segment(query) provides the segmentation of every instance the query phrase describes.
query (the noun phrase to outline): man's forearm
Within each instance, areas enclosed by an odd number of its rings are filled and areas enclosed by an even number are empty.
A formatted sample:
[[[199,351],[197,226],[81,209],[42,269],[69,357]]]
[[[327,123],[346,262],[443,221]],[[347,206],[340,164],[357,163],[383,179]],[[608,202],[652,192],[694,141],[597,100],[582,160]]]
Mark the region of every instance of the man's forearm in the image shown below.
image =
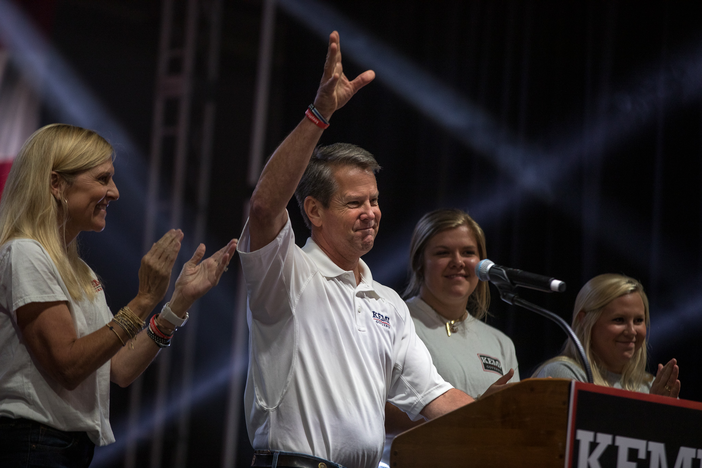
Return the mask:
[[[466,405],[475,401],[471,396],[459,390],[454,388],[441,395],[425,406],[421,413],[426,419],[431,420],[442,415]]]
[[[292,197],[323,131],[318,125],[319,119],[305,116],[293,131],[276,150],[264,169],[251,198],[250,213],[250,250],[256,250],[272,241],[282,228],[286,221],[285,208]],[[334,31],[330,35],[323,75],[314,100],[314,105],[321,116],[328,121],[334,112],[345,105],[356,92],[375,78],[374,71],[368,70],[351,81],[344,75],[341,61],[340,42],[338,32]]]
[[[385,424],[386,434],[389,435],[395,436],[420,424],[424,421],[421,420],[417,421],[412,421],[406,413],[390,403],[385,403]]]
[[[324,131],[305,117],[280,145],[273,154],[264,169],[252,195],[250,212],[251,250],[256,250],[272,241],[286,222],[285,209],[288,203],[293,196],[296,188],[306,168],[312,153]]]

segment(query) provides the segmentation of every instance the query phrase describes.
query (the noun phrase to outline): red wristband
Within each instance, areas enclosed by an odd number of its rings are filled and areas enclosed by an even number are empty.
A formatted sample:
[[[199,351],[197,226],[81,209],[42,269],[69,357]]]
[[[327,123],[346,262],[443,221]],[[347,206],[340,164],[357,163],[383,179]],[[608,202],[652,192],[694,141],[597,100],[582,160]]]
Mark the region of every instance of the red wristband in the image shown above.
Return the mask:
[[[155,321],[156,317],[160,314],[156,314],[151,317],[151,319],[149,325],[151,331],[156,335],[164,339],[169,340],[173,337],[173,334],[169,335],[167,335],[161,331]]]
[[[310,120],[321,129],[325,129],[329,127],[329,123],[324,122],[316,116],[310,108],[308,108],[305,113],[306,117]]]

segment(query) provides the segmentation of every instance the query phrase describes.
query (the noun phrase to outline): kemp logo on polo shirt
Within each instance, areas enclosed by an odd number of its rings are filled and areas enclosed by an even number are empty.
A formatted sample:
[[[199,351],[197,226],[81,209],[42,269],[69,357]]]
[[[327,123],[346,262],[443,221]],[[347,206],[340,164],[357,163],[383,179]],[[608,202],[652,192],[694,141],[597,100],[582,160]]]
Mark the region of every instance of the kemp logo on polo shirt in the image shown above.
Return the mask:
[[[478,357],[481,359],[483,370],[487,372],[493,372],[502,375],[504,374],[501,363],[499,359],[482,354],[478,354]]]
[[[390,327],[390,319],[389,317],[374,311],[372,312],[374,321],[379,325],[389,329]]]

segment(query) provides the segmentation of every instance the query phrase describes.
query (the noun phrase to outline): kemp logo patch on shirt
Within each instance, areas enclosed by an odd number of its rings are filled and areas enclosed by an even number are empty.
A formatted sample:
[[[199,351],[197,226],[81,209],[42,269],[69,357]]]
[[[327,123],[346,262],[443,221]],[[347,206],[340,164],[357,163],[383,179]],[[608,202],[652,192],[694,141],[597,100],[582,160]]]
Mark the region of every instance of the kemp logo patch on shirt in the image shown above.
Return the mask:
[[[483,370],[487,372],[493,372],[502,375],[504,374],[500,360],[483,354],[478,354],[478,357],[481,359]]]
[[[93,279],[92,282],[95,292],[99,292],[103,290],[103,288],[99,280],[95,279]]]
[[[373,311],[372,314],[373,314],[373,318],[376,323],[377,324],[386,328],[390,328],[390,321],[389,317],[379,313]]]

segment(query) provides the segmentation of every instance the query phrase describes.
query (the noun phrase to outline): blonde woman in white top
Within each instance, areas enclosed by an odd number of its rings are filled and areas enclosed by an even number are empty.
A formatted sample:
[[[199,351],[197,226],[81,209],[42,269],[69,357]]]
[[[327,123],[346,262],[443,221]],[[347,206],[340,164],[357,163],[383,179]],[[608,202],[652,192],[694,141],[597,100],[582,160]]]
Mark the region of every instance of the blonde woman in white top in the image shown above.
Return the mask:
[[[647,337],[650,326],[649,305],[647,297],[640,282],[621,274],[602,274],[588,281],[579,292],[574,307],[572,327],[582,344],[591,366],[595,384],[678,398],[680,391],[679,370],[676,359],[671,359],[666,365],[658,364],[655,377],[647,372]],[[587,382],[586,374],[573,344],[569,339],[565,345],[562,353],[541,365],[534,373],[534,377],[566,378]]]
[[[38,130],[26,141],[12,166],[0,203],[0,466],[36,466],[84,467],[90,464],[95,446],[115,442],[109,422],[109,381],[125,387],[136,379],[170,340],[177,326],[183,325],[189,307],[218,282],[236,247],[235,240],[204,261],[205,246],[201,244],[182,270],[169,303],[148,325],[145,321],[157,304],[164,298],[183,235],[180,230],[170,230],[143,257],[139,271],[139,291],[114,317],[108,308],[101,281],[78,254],[77,238],[82,231],[101,231],[105,228],[108,205],[120,197],[114,180],[113,147],[95,132],[66,124],[53,124]]]

